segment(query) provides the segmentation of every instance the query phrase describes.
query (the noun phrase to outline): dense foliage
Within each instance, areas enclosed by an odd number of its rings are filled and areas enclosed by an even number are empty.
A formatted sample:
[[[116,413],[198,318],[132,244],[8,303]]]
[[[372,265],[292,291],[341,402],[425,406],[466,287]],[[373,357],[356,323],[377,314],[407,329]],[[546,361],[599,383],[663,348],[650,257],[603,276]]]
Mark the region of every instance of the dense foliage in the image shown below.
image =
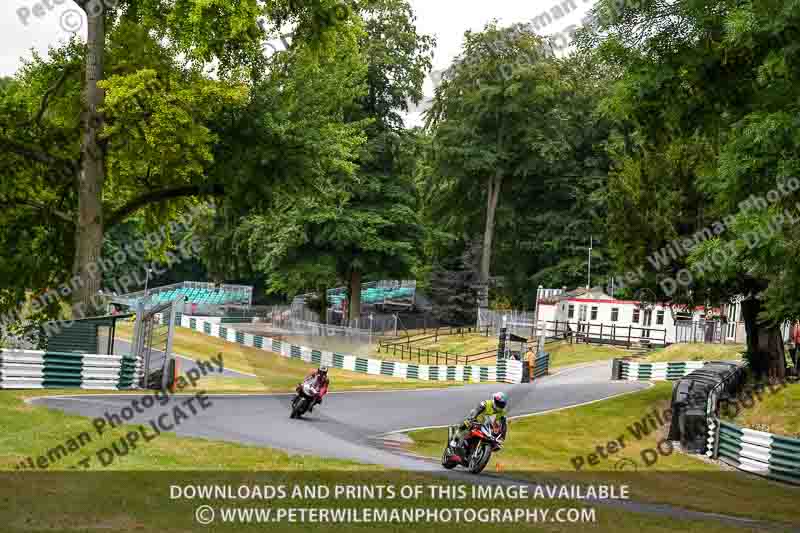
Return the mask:
[[[49,316],[62,312],[63,302],[84,303],[115,279],[134,277],[152,261],[168,259],[189,242],[198,242],[202,258],[172,264],[162,281],[195,275],[218,281],[244,281],[281,297],[347,286],[350,319],[358,318],[363,280],[415,277],[444,322],[472,321],[476,306],[498,302],[531,309],[536,287],[604,285],[613,277],[618,296],[631,297],[644,291],[676,308],[718,305],[740,296],[753,366],[780,378],[784,364],[779,325],[800,318],[800,271],[798,147],[800,4],[773,0],[743,3],[730,0],[620,3],[603,0],[594,8],[595,26],[578,32],[575,52],[562,58],[528,24],[503,27],[496,22],[465,34],[462,49],[438,87],[424,129],[404,129],[403,118],[409,102],[419,102],[436,42],[419,32],[408,0],[310,1],[126,0],[91,22],[88,42],[74,40],[26,63],[14,78],[0,80],[0,200],[4,207],[0,215],[0,310],[16,309],[25,299],[78,278],[82,284],[37,312]],[[90,266],[163,228],[167,228],[126,263],[97,273]],[[291,26],[293,41],[285,52],[264,57],[262,42]],[[196,206],[190,223],[174,224]]]

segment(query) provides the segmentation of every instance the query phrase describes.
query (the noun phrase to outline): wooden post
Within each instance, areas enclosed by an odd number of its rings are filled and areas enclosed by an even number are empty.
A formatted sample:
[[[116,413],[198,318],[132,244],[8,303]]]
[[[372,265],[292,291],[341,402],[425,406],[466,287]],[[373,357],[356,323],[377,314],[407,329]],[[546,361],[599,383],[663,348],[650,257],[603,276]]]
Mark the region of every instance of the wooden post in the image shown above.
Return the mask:
[[[604,325],[602,322],[600,325],[600,342],[602,345],[603,337],[603,329]]]
[[[628,338],[627,345],[629,349],[631,346],[631,330],[632,326],[630,324],[629,327]]]

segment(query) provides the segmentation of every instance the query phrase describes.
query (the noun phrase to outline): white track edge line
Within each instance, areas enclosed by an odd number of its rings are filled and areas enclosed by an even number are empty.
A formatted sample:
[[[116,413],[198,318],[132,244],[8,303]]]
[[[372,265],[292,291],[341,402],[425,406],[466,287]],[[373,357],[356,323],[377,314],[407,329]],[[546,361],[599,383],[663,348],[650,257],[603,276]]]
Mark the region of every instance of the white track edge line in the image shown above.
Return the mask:
[[[653,382],[647,382],[648,386],[644,388],[625,392],[589,401],[567,406],[547,410],[534,413],[530,413],[508,417],[511,420],[530,417],[543,415],[565,410],[571,409],[604,401],[624,396],[641,392],[647,390],[655,385]],[[450,427],[450,425],[437,425],[433,426],[417,427],[391,431],[367,437],[373,439],[399,433],[408,433],[414,431],[418,431],[430,429],[436,429]]]

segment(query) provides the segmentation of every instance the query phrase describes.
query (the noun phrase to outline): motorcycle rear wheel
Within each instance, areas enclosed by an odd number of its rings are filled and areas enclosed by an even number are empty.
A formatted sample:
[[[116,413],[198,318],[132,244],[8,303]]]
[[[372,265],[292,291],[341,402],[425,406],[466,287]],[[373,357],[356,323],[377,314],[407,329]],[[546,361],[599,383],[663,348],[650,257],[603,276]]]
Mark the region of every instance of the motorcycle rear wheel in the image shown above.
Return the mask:
[[[443,451],[441,463],[444,468],[450,470],[456,467],[458,463],[449,459],[450,455],[450,447],[448,446]]]

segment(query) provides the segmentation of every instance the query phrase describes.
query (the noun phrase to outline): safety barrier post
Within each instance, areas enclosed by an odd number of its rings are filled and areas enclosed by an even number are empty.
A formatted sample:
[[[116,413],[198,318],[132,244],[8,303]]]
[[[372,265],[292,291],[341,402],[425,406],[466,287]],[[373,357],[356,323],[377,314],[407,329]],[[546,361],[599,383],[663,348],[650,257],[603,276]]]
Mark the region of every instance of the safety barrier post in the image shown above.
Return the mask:
[[[707,441],[709,450],[706,455],[716,460],[719,456],[720,434],[720,429],[721,425],[720,421],[714,418],[708,418],[708,432],[709,436]]]

